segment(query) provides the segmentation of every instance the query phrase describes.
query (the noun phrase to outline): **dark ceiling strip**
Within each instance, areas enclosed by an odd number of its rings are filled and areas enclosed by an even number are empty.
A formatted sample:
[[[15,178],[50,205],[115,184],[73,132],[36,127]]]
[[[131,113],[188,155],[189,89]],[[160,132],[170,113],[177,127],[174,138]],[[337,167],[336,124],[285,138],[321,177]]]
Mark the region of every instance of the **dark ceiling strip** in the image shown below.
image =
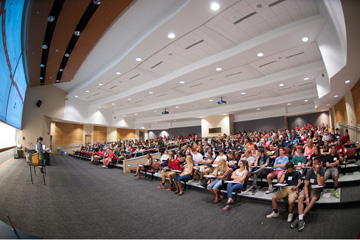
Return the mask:
[[[286,57],[286,59],[297,56],[305,53],[303,52],[299,52],[301,53],[294,54]]]
[[[138,74],[134,76],[129,78],[129,80],[131,80],[141,75],[139,74]]]
[[[189,87],[190,88],[196,87],[202,85],[204,83],[200,83]]]
[[[152,69],[163,63],[163,61],[160,61],[160,62],[151,67],[151,69]]]
[[[69,57],[71,54],[81,34],[85,28],[87,24],[99,6],[100,4],[95,1],[91,0],[89,5],[84,13],[81,18],[77,26],[74,31],[74,33],[71,38],[69,42],[61,63],[59,69],[56,80],[56,83],[59,83],[61,79],[64,70],[68,61]]]
[[[55,0],[49,15],[48,22],[44,38],[42,54],[40,66],[41,66],[40,75],[40,85],[44,85],[45,83],[46,70],[49,51],[51,43],[58,17],[61,11],[62,7],[64,3],[64,0]],[[49,18],[52,17],[54,18]]]
[[[116,87],[118,85],[115,85],[110,88],[111,89],[112,89]]]
[[[240,74],[243,72],[238,72],[236,73],[231,74],[224,76],[227,77],[228,77]]]
[[[270,62],[259,66],[260,68],[274,63],[277,61],[272,61]]]
[[[287,1],[285,0],[280,0],[276,1],[268,5],[270,7],[272,7],[282,2]]]
[[[253,12],[245,16],[234,22],[235,25],[239,23],[248,18],[249,18],[257,13],[256,11],[254,12]]]
[[[203,40],[201,40],[197,42],[193,44],[192,44],[185,48],[185,50],[187,50],[205,41]]]

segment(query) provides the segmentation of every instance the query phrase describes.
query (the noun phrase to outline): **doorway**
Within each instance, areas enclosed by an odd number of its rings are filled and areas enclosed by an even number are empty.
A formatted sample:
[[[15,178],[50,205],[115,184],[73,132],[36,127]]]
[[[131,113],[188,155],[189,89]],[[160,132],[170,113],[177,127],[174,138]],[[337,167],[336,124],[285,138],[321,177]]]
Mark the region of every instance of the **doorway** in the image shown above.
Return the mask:
[[[91,143],[91,135],[85,135],[85,145],[89,145],[87,144]]]

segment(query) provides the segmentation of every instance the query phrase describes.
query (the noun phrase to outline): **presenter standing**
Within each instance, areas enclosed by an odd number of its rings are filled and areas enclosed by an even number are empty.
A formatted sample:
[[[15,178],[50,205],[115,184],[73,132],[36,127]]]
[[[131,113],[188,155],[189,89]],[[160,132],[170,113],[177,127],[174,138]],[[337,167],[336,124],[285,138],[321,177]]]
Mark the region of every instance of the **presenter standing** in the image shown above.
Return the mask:
[[[37,140],[36,147],[36,149],[39,154],[39,166],[40,164],[39,168],[41,173],[43,173],[43,167],[41,166],[45,165],[44,160],[44,156],[42,148],[42,144],[43,138],[41,137],[40,136]]]

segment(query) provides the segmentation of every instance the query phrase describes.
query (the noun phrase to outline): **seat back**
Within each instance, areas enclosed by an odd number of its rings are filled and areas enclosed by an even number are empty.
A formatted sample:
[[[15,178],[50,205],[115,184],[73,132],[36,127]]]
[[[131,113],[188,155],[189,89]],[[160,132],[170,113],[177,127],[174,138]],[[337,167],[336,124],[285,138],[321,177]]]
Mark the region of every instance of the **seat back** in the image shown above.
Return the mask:
[[[153,165],[153,170],[158,171],[160,166],[159,162],[155,162]]]
[[[245,191],[246,189],[249,176],[250,175],[247,175],[244,181],[243,188],[242,187],[241,191]]]
[[[356,149],[354,148],[348,148],[347,151],[346,155],[348,159],[349,158],[355,158]]]

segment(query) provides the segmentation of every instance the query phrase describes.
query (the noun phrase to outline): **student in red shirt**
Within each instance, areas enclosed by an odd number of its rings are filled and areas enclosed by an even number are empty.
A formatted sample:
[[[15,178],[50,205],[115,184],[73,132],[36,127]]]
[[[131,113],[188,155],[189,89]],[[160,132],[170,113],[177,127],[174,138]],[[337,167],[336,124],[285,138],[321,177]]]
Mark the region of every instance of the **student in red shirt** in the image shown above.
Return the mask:
[[[178,161],[174,159],[174,154],[170,154],[169,156],[169,160],[167,166],[163,168],[163,171],[161,172],[162,176],[162,184],[156,188],[165,188],[165,181],[167,177],[169,180],[170,185],[168,189],[167,190],[171,191],[174,187],[173,179],[176,175],[176,172],[172,171],[173,170],[182,170]]]
[[[108,168],[109,163],[111,163],[112,159],[113,159],[115,158],[116,160],[116,157],[112,150],[108,150],[108,154],[106,159],[103,160],[103,166],[104,168]]]
[[[342,142],[342,138],[338,138],[336,142],[336,152],[340,157],[340,161],[343,161],[343,157],[345,156],[345,150],[344,146]]]
[[[350,143],[350,137],[348,133],[348,129],[345,129],[345,133],[341,138],[342,142],[344,145],[348,143],[349,141]]]

